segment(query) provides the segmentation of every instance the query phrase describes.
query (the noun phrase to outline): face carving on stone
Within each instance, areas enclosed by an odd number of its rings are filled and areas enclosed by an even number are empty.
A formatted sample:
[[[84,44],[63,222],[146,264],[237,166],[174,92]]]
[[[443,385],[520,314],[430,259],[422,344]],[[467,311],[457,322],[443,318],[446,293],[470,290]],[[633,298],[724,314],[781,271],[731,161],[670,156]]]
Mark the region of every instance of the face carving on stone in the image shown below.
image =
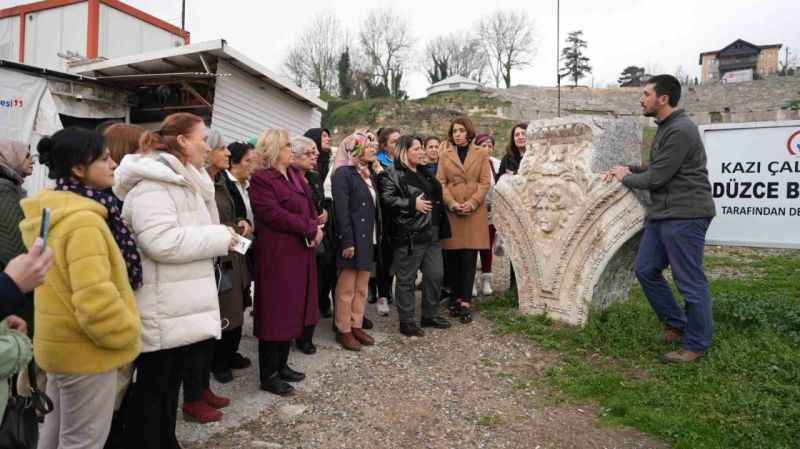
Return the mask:
[[[535,201],[534,209],[535,211],[535,217],[534,221],[540,231],[546,234],[550,234],[556,230],[564,227],[568,219],[568,192],[562,191],[565,187],[557,185],[550,185],[534,191]]]

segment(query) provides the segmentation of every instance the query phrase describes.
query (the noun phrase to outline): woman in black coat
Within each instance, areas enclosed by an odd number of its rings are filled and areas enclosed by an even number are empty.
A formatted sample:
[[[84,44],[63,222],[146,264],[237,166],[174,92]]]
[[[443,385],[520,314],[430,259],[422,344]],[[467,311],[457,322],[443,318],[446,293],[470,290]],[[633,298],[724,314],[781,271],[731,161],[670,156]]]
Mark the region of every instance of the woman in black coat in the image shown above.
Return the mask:
[[[415,281],[418,270],[423,274],[421,327],[449,328],[451,324],[437,313],[444,270],[440,239],[451,238],[451,231],[442,195],[442,185],[420,163],[424,151],[418,138],[406,135],[400,138],[397,145],[397,156],[392,167],[380,175],[378,180],[382,205],[392,223],[390,239],[394,251],[392,272],[397,276],[395,295],[400,321],[400,332],[407,336],[424,336],[424,331],[415,324]]]
[[[366,304],[369,279],[375,260],[375,246],[380,240],[380,216],[375,167],[377,144],[371,134],[357,133],[343,140],[338,151],[343,152],[336,159],[346,159],[343,165],[335,169],[332,179],[332,188],[338,245],[337,266],[339,273],[336,289],[335,321],[337,329],[337,340],[345,349],[359,351],[362,345],[374,345],[374,339],[363,331],[363,317]]]

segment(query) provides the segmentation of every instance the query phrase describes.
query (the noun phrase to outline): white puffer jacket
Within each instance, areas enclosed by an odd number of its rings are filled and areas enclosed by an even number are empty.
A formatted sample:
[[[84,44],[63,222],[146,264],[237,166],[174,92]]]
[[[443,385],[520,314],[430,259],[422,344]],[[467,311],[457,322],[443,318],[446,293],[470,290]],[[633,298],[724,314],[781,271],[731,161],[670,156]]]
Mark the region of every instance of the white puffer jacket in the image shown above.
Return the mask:
[[[124,157],[115,173],[114,193],[123,201],[123,216],[135,236],[142,257],[143,286],[135,292],[142,323],[142,353],[182,346],[211,338],[219,338],[221,331],[220,315],[213,268],[213,257],[227,255],[231,234],[228,228],[218,224],[213,183],[205,172],[184,165],[172,155],[160,151],[147,155],[129,155]]]

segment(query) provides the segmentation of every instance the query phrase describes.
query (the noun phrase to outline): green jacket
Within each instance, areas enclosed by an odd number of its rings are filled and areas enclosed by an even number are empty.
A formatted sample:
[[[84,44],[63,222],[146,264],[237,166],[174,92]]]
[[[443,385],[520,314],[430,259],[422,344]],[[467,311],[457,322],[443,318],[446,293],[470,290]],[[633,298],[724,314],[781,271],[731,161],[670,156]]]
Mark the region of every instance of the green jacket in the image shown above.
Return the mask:
[[[25,335],[14,330],[9,329],[5,320],[0,323],[0,423],[2,421],[9,397],[9,379],[15,374],[26,368],[32,357],[32,344],[29,338]]]
[[[649,164],[645,167],[635,166],[629,167],[633,173],[625,177],[621,183],[630,188],[649,190],[651,201],[647,207],[646,214],[648,220],[707,218],[715,216],[715,206],[713,201],[706,163],[706,152],[697,127],[682,110],[677,110],[661,122],[657,122],[658,128],[651,148]]]

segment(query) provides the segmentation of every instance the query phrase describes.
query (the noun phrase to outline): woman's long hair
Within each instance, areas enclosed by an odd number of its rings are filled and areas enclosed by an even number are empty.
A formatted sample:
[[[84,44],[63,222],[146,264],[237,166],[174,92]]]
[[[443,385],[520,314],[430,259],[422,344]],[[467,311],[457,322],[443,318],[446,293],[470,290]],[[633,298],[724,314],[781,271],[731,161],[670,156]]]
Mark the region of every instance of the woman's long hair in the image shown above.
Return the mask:
[[[178,135],[188,135],[196,125],[203,122],[202,118],[196,115],[189,113],[175,113],[166,117],[162,122],[158,130],[146,132],[141,136],[139,143],[139,147],[142,152],[163,151],[173,155],[183,163],[186,163],[187,157],[184,152],[178,141]]]
[[[514,138],[515,131],[519,128],[527,130],[528,124],[523,122],[518,124],[513,127],[510,132],[510,137],[507,144],[506,151],[506,155],[513,158],[520,159],[524,149],[517,148],[515,143]]]

